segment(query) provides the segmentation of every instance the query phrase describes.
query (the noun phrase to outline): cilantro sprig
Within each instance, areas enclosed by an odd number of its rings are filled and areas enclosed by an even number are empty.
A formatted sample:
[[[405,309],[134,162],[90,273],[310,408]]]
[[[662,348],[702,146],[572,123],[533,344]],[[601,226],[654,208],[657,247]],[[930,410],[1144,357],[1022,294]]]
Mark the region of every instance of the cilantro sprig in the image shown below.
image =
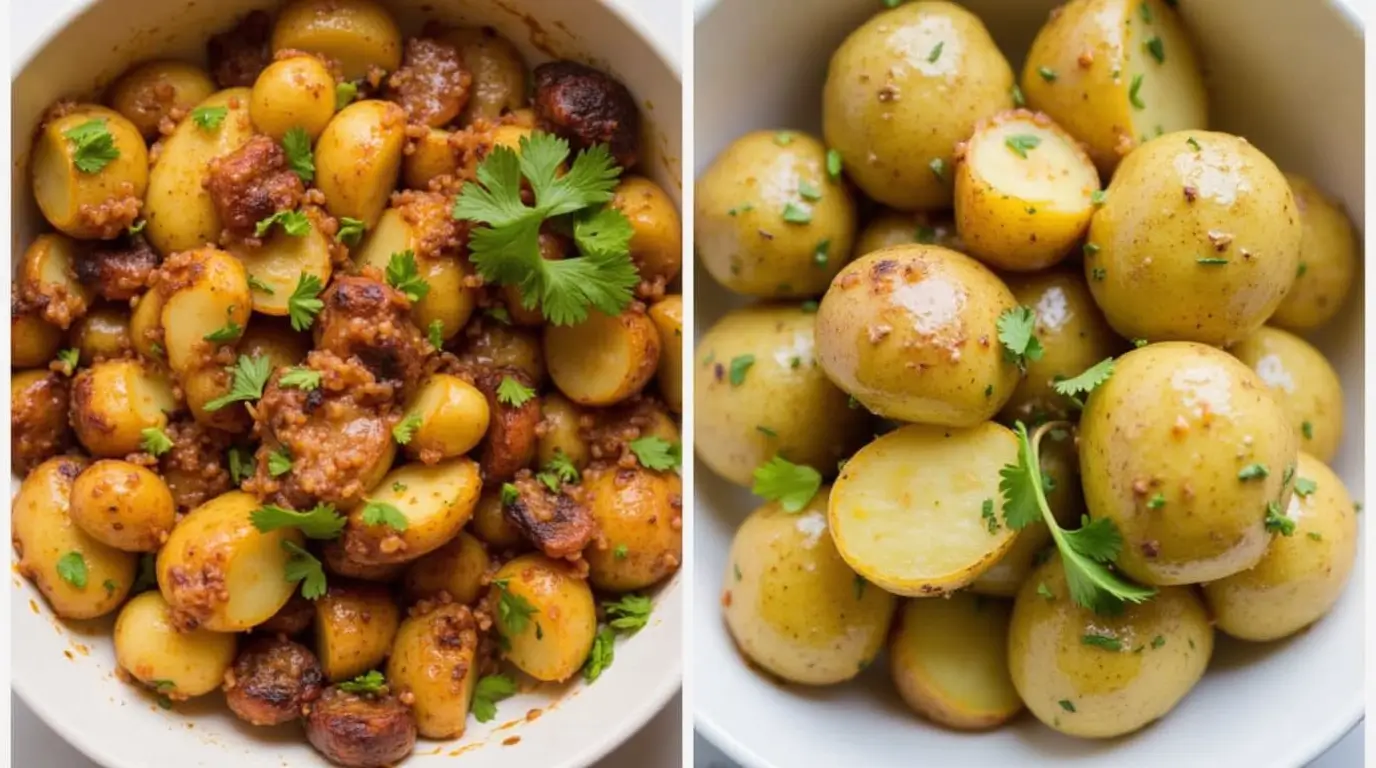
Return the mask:
[[[487,723],[496,716],[496,702],[509,698],[517,692],[516,682],[508,676],[498,674],[484,676],[477,681],[473,693],[470,710],[478,722]]]
[[[1058,393],[1069,398],[1082,409],[1084,404],[1080,397],[1089,393],[1108,380],[1113,375],[1115,364],[1114,359],[1110,357],[1103,360],[1087,369],[1076,376],[1053,382],[1053,389]]]
[[[681,464],[682,447],[680,442],[670,442],[654,435],[650,435],[631,441],[628,446],[640,464],[647,469],[662,471],[678,468]]]
[[[308,538],[326,540],[338,538],[345,526],[347,520],[338,513],[333,505],[328,503],[320,503],[309,510],[301,512],[273,505],[265,505],[253,511],[250,515],[251,522],[258,531],[265,533],[282,528],[297,528]]]
[[[504,636],[508,638],[523,633],[529,625],[532,616],[539,612],[526,598],[509,591],[509,579],[492,580],[492,585],[498,590],[498,604],[497,623]]]
[[[316,316],[323,308],[323,300],[317,298],[323,289],[323,284],[318,276],[308,273],[302,273],[299,278],[298,283],[288,301],[288,310],[290,322],[293,330],[303,331],[311,327]]]
[[[810,466],[795,464],[778,455],[756,468],[753,474],[752,493],[765,499],[778,501],[786,512],[797,513],[807,506],[820,489],[822,482],[822,475]]]
[[[281,546],[290,556],[285,566],[285,579],[291,583],[301,582],[301,595],[309,600],[315,600],[327,592],[327,582],[321,561],[293,541],[283,539]]]
[[[264,388],[271,372],[271,362],[267,357],[261,356],[250,357],[240,354],[232,371],[233,379],[229,393],[208,402],[203,408],[207,411],[215,411],[236,402],[256,401],[262,397]]]
[[[1035,333],[1036,314],[1030,309],[1023,306],[1017,306],[1004,311],[997,320],[998,339],[1005,349],[1005,357],[1025,370],[1028,363],[1039,360],[1043,354],[1043,348]]]
[[[351,680],[339,683],[339,688],[344,692],[363,695],[378,694],[386,684],[385,676],[377,670],[371,670],[366,673],[358,676]]]
[[[120,156],[120,151],[114,142],[114,138],[108,129],[106,118],[93,118],[62,133],[72,146],[72,160],[78,171],[87,174],[99,173],[105,167]]]
[[[407,530],[409,523],[408,518],[395,506],[384,502],[374,501],[368,501],[362,512],[362,520],[364,524],[372,526],[385,525],[399,532]]]
[[[427,281],[419,274],[419,268],[414,251],[408,249],[391,255],[385,271],[385,277],[388,284],[403,294],[413,303],[418,302],[428,294],[430,287]]]

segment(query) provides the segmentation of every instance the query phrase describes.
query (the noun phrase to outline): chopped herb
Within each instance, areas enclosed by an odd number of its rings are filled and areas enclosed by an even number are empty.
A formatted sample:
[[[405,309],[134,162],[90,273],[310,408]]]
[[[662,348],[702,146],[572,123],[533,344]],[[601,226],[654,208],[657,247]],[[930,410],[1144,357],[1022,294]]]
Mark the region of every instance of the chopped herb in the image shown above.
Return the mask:
[[[387,283],[397,290],[406,295],[412,303],[418,302],[428,294],[430,287],[426,281],[419,275],[419,269],[414,252],[409,249],[391,255],[385,273]]]
[[[857,601],[862,600],[867,584],[867,582],[863,576],[856,574],[853,581],[855,598]]]
[[[302,182],[308,185],[313,181],[315,170],[311,139],[304,129],[298,126],[290,129],[285,133],[282,139],[282,146],[286,154],[289,168],[300,178]]]
[[[807,314],[812,314],[816,313],[819,307],[819,303],[814,300],[809,300],[804,302],[801,306],[802,311]]]
[[[1075,713],[1076,711],[1074,704],[1069,699],[1061,699],[1058,703],[1063,710],[1070,713]]]
[[[107,593],[107,597],[113,595],[118,589],[118,582],[112,579],[107,578],[102,585]]]
[[[1098,267],[1096,267],[1091,270],[1091,276],[1094,281],[1102,281],[1106,279],[1106,269]]]
[[[824,239],[817,244],[813,254],[813,265],[822,268],[826,267],[829,259],[828,255],[831,243],[830,239]]]
[[[233,369],[233,378],[229,392],[205,404],[204,410],[213,412],[235,402],[256,401],[262,397],[264,387],[271,372],[271,361],[265,356],[250,357],[240,354]]]
[[[915,242],[923,244],[934,244],[937,240],[937,232],[935,228],[924,225],[919,225],[916,230],[915,235]]]
[[[1141,348],[1149,344],[1148,340],[1140,338],[1135,338],[1131,340],[1131,342],[1135,348]]]
[[[1091,195],[1091,203],[1096,206],[1102,206],[1106,201],[1106,190],[1100,189],[1094,191]]]
[[[999,529],[999,523],[994,510],[994,499],[986,498],[982,504],[981,516],[985,523],[987,529],[990,534],[996,534]]]
[[[1014,83],[1011,87],[1011,96],[1015,107],[1021,108],[1026,106],[1026,101],[1023,92],[1017,83]]]
[[[283,528],[298,528],[308,539],[329,540],[337,538],[345,527],[346,519],[338,513],[333,505],[328,503],[318,503],[308,511],[300,512],[274,505],[265,505],[253,511],[250,515],[251,522],[257,530],[264,533]]]
[[[946,182],[946,171],[944,158],[934,158],[929,163],[929,168],[939,181]]]
[[[486,309],[484,315],[498,322],[504,325],[511,325],[511,318],[508,309],[504,306],[499,305]]]
[[[399,422],[393,427],[392,434],[396,442],[401,445],[406,445],[410,442],[418,428],[421,426],[422,418],[419,413],[413,413],[408,415]]]
[[[1307,497],[1317,490],[1317,482],[1311,479],[1301,477],[1296,479],[1293,492],[1303,498]]]
[[[1112,651],[1121,651],[1123,647],[1122,643],[1119,639],[1109,636],[1094,634],[1087,634],[1082,636],[1081,640],[1083,644],[1097,647]]]
[[[1302,434],[1305,439],[1309,440],[1313,440],[1313,426],[1311,422],[1307,420],[1302,422],[1301,429]]]
[[[510,677],[503,675],[488,675],[479,679],[474,688],[470,709],[477,721],[483,723],[491,721],[496,715],[496,703],[515,694],[517,690],[516,683]]]
[[[1042,66],[1037,69],[1039,75],[1041,76],[1043,80],[1049,83],[1054,82],[1057,78],[1057,73],[1052,69],[1046,66]]]
[[[743,385],[747,371],[755,364],[755,356],[752,354],[747,354],[734,357],[730,362],[729,369],[729,381],[732,387]]]
[[[292,470],[292,457],[289,451],[284,448],[269,453],[267,463],[269,472],[272,477],[277,477],[286,474]]]
[[[653,603],[649,598],[634,594],[628,594],[613,602],[603,602],[603,609],[609,620],[609,626],[617,631],[630,634],[637,631],[646,625],[653,608]]]
[[[1129,90],[1129,98],[1130,102],[1134,108],[1140,110],[1145,109],[1145,104],[1141,99],[1139,93],[1143,80],[1143,75],[1139,73],[1133,77]]]
[[[1307,270],[1307,262],[1300,262],[1297,267],[1296,278],[1302,277],[1306,274]]]
[[[812,212],[809,208],[796,204],[792,202],[788,202],[785,206],[782,213],[782,217],[785,222],[799,224],[809,224],[812,220]]]
[[[140,218],[127,227],[127,232],[130,237],[141,234],[144,230],[147,224],[147,219]]]
[[[798,187],[799,194],[803,199],[814,202],[822,199],[822,192],[807,180],[800,180]]]
[[[358,245],[366,231],[366,224],[361,220],[348,217],[340,217],[338,230],[335,236],[335,240],[351,248]]]
[[[614,660],[614,645],[615,637],[613,631],[608,627],[603,627],[595,634],[592,647],[582,669],[584,680],[589,683],[594,682]]]
[[[1100,251],[1100,246],[1091,242],[1086,242],[1082,247],[1083,254],[1087,257],[1092,257]]]
[[[794,138],[791,132],[785,131],[780,131],[775,133],[774,138],[775,143],[780,146],[787,146],[792,143]]]
[[[228,460],[232,484],[236,487],[240,486],[245,479],[253,474],[254,468],[252,458],[247,451],[237,446],[232,446],[228,452]]]
[[[1147,503],[1147,507],[1154,510],[1162,508],[1166,503],[1165,495],[1157,491]]]
[[[253,275],[248,275],[248,284],[252,290],[271,296],[276,294],[274,289]]]
[[[770,428],[763,425],[757,425],[756,430],[768,437],[777,437],[777,432]]]
[[[1144,0],[1140,4],[1139,8],[1141,17],[1144,22],[1148,24],[1151,24],[1153,20],[1153,16],[1148,3]]]
[[[501,488],[501,501],[504,506],[509,506],[515,503],[519,498],[519,491],[512,483],[504,483]]]
[[[1164,51],[1164,44],[1159,36],[1154,36],[1146,41],[1145,46],[1148,51],[1158,63],[1164,63],[1165,54]]]
[[[228,343],[236,340],[242,335],[244,328],[236,323],[231,319],[222,327],[203,336],[203,340],[218,344]]]
[[[371,671],[339,684],[341,690],[348,693],[370,695],[379,693],[386,684],[384,675],[376,670]]]
[[[318,371],[303,367],[293,367],[286,370],[280,377],[278,382],[280,386],[297,388],[306,391],[316,390],[320,385],[322,380],[322,374]]]
[[[501,403],[515,408],[519,408],[536,396],[535,390],[523,384],[510,376],[504,376],[497,388],[497,400]]]
[[[327,581],[322,565],[319,560],[294,542],[289,540],[281,540],[281,547],[291,555],[285,566],[284,576],[289,583],[301,582],[301,595],[309,600],[315,600],[327,592]]]
[[[1243,481],[1265,478],[1269,476],[1269,470],[1264,464],[1258,463],[1253,463],[1245,466],[1238,472],[1238,480]]]
[[[1156,635],[1153,639],[1150,644],[1153,649],[1158,649],[1164,645],[1166,641],[1164,637],[1160,635]]]
[[[753,204],[747,203],[728,210],[728,214],[733,217],[738,215],[738,213],[743,213],[755,210]]]
[[[1229,259],[1218,257],[1200,257],[1196,259],[1196,263],[1203,265],[1224,265],[1229,263]]]
[[[1201,150],[1201,146],[1194,137],[1190,136],[1191,137],[1187,137],[1186,143],[1190,146],[1192,150],[1197,152]]]
[[[60,578],[78,589],[84,589],[88,582],[88,573],[87,564],[82,553],[75,551],[69,551],[58,559],[56,563],[56,572]]]
[[[779,501],[785,512],[796,513],[805,508],[818,492],[822,483],[821,474],[810,466],[795,464],[777,455],[754,470],[752,492],[756,495],[771,501]]]
[[[408,518],[396,506],[383,502],[371,500],[366,503],[362,511],[362,522],[366,525],[374,526],[385,525],[396,531],[405,531],[409,526]]]
[[[509,588],[509,579],[493,580],[492,585],[498,590],[499,596],[497,622],[504,635],[509,637],[523,633],[530,622],[530,617],[539,611],[523,597],[512,593]]]
[[[295,237],[301,237],[307,235],[311,230],[311,223],[309,217],[303,211],[287,210],[279,210],[268,217],[257,222],[255,226],[255,236],[260,238],[266,235],[274,224],[280,224],[281,228],[289,235]]]
[[[1006,146],[1013,152],[1020,157],[1024,159],[1028,157],[1027,152],[1038,147],[1041,141],[1039,136],[1028,134],[1020,134],[1007,137],[1005,141]]]
[[[193,122],[200,128],[207,131],[212,131],[218,128],[228,115],[229,110],[227,106],[202,106],[192,110],[190,116]]]
[[[162,429],[154,427],[141,430],[141,448],[146,452],[155,457],[160,457],[172,449],[173,445],[172,441]]]
[[[1004,348],[1006,358],[1011,362],[1017,363],[1024,371],[1028,362],[1039,360],[1043,354],[1043,349],[1035,334],[1036,315],[1028,307],[1018,306],[1004,311],[997,320],[998,339]]]
[[[81,351],[77,348],[68,348],[60,350],[57,354],[57,360],[60,364],[63,374],[70,377],[75,374],[79,361]]]
[[[681,462],[681,444],[677,442],[670,442],[653,435],[650,435],[631,441],[628,446],[639,462],[645,468],[658,471],[663,471],[680,468]]]
[[[932,49],[927,58],[928,63],[935,63],[940,58],[944,45],[944,41],[939,41]]]
[[[73,147],[72,160],[78,171],[88,174],[98,173],[111,162],[120,156],[120,151],[115,145],[113,135],[108,131],[106,118],[94,118],[64,132],[63,135]]]
[[[1266,531],[1278,532],[1287,537],[1293,535],[1295,524],[1294,520],[1283,514],[1278,502],[1273,501],[1268,503],[1265,524]]]
[[[342,110],[356,99],[358,94],[358,85],[352,82],[345,81],[337,84],[335,89],[336,105],[336,111]]]
[[[1058,393],[1073,399],[1080,395],[1087,395],[1110,378],[1114,371],[1115,365],[1114,360],[1110,357],[1099,362],[1074,377],[1053,382],[1053,389]]]
[[[1044,582],[1039,582],[1036,593],[1041,597],[1049,601],[1055,600],[1055,595],[1047,586]]]
[[[1306,535],[1310,540],[1317,541],[1321,541],[1322,537],[1321,533],[1314,531],[1309,531]]]
[[[834,149],[828,149],[826,155],[826,165],[829,176],[834,180],[839,180],[843,169],[843,161],[839,152]]]
[[[618,560],[625,560],[628,556],[628,549],[627,545],[623,543],[624,544],[618,544],[613,550],[614,557]]]

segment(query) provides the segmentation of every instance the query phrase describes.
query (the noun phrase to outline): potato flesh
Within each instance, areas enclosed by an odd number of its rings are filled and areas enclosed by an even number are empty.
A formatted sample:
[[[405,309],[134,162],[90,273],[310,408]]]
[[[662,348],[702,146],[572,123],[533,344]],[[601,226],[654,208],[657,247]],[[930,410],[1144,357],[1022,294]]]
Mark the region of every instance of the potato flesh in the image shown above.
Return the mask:
[[[87,219],[81,209],[86,206],[100,206],[110,201],[131,197],[142,200],[149,183],[149,160],[147,146],[137,128],[118,112],[96,105],[78,105],[73,111],[42,126],[36,137],[32,153],[33,196],[43,214],[54,227],[70,236],[83,239],[108,238],[103,226]],[[119,154],[98,171],[89,173],[80,170],[75,163],[75,143],[64,134],[92,120],[102,120]]]
[[[660,340],[653,322],[642,312],[630,310],[618,316],[610,316],[593,309],[584,322],[573,325],[546,325],[544,349],[549,372],[556,385],[569,399],[583,405],[605,406],[613,404],[636,393],[652,378],[659,361]]]
[[[387,666],[387,682],[398,690],[410,692],[414,698],[412,709],[419,735],[431,739],[453,739],[463,735],[468,717],[473,689],[481,673],[477,660],[478,632],[468,609],[453,603],[439,606],[428,613],[408,617],[398,629]]]
[[[209,248],[199,252],[204,255],[200,260],[202,270],[192,283],[167,296],[162,306],[161,315],[167,358],[174,371],[185,373],[202,359],[201,354],[215,345],[204,338],[233,324],[241,329],[247,325],[253,304],[244,264],[225,251]]]
[[[173,699],[181,700],[206,694],[219,688],[235,654],[236,635],[200,629],[185,632],[178,630],[172,622],[170,607],[156,590],[135,596],[122,609],[115,624],[113,638],[117,663],[138,681]]]
[[[328,593],[315,601],[315,653],[327,678],[333,683],[351,679],[379,666],[391,650],[401,619],[399,606],[386,589],[372,585],[350,586],[342,588],[332,587]]]
[[[411,314],[417,326],[425,332],[436,319],[441,323],[441,339],[450,339],[462,329],[476,308],[475,291],[464,284],[468,271],[460,260],[439,253],[423,254],[421,244],[424,234],[409,222],[401,209],[388,207],[382,214],[354,255],[354,262],[360,266],[372,266],[385,271],[393,254],[409,250],[417,254],[418,267],[430,289],[425,296],[413,304]]]
[[[1037,207],[1037,215],[1049,211],[1074,215],[1084,214],[1090,209],[1092,193],[1098,189],[1098,176],[1093,166],[1067,136],[1029,117],[1001,122],[975,134],[968,148],[967,161],[978,178],[996,191]],[[1024,157],[1009,146],[1009,142],[1026,144],[1026,137],[1033,137],[1037,146],[1023,149]]]
[[[1131,108],[1132,136],[1142,142],[1169,132],[1207,127],[1207,98],[1200,69],[1190,36],[1175,11],[1160,0],[1118,0],[1128,8],[1123,50],[1127,65],[1124,80]],[[1149,49],[1149,45],[1160,47],[1163,55],[1159,62]],[[1134,83],[1137,101],[1133,102]]]
[[[315,182],[317,189],[324,195],[328,211],[337,218],[348,217],[363,221],[366,227],[373,227],[382,215],[399,174],[405,141],[405,113],[394,103],[375,100],[365,100],[352,103],[336,114],[317,141],[315,151],[317,172]]]
[[[369,525],[362,520],[368,504],[361,505],[351,513],[345,539],[351,554],[361,563],[375,565],[413,560],[440,547],[455,536],[472,516],[482,486],[476,463],[467,458],[459,457],[432,465],[408,464],[386,474],[369,495],[368,502],[393,506],[407,519],[406,530],[398,531],[385,524]]]
[[[229,251],[242,263],[247,277],[267,287],[270,291],[254,286],[250,290],[253,311],[274,316],[287,316],[289,312],[289,300],[303,277],[308,274],[318,277],[322,286],[328,284],[332,272],[331,245],[328,237],[320,231],[317,220],[313,218],[309,232],[303,236],[293,236],[280,228],[274,228],[259,247],[232,246]]]

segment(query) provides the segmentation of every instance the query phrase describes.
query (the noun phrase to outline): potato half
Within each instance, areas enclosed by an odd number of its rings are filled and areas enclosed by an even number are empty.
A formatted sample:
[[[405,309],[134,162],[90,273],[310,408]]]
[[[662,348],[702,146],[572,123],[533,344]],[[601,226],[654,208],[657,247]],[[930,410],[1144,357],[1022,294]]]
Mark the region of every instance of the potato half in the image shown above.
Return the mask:
[[[417,419],[418,425],[404,448],[408,455],[432,461],[464,455],[479,444],[487,432],[490,419],[490,411],[486,398],[480,390],[457,376],[437,373],[426,378],[407,405],[404,419]]]
[[[431,739],[452,739],[463,735],[468,717],[473,689],[482,671],[477,658],[480,636],[477,623],[467,606],[450,603],[412,614],[399,625],[387,664],[386,675],[389,686],[399,693],[409,693],[413,699],[411,708],[419,735]]]
[[[491,562],[484,544],[466,531],[462,531],[443,546],[409,564],[405,574],[404,586],[407,597],[413,601],[434,598],[443,593],[448,594],[454,603],[472,606],[484,591],[484,578]]]
[[[155,552],[174,526],[176,509],[170,489],[161,476],[140,465],[118,460],[99,460],[87,467],[76,479],[71,491],[70,514],[74,522],[89,535],[110,546],[130,552]]]
[[[402,60],[402,38],[398,26],[384,5],[374,0],[292,0],[281,9],[272,33],[271,44],[273,51],[299,50],[317,54],[337,62],[344,80],[355,81],[365,79],[373,68],[389,73],[398,69]]]
[[[333,683],[351,679],[379,666],[391,651],[401,620],[401,609],[386,586],[336,580],[324,595],[315,601],[314,650],[327,678]]]
[[[134,597],[120,611],[113,633],[116,660],[120,668],[144,685],[173,700],[184,700],[209,693],[221,687],[225,673],[233,662],[236,648],[236,635],[199,628],[187,631],[180,628],[173,620],[171,608],[159,592],[149,591]]]
[[[410,561],[436,549],[454,537],[471,518],[482,486],[476,461],[460,457],[431,465],[417,464],[404,465],[384,476],[362,504],[351,511],[343,539],[345,547],[350,557],[360,563],[377,565]],[[405,519],[404,528],[399,530],[386,522],[370,523],[366,521],[383,504]]]
[[[179,254],[173,260],[174,267],[166,273],[172,276],[157,289],[163,296],[161,316],[166,356],[172,371],[184,374],[205,362],[218,344],[237,341],[237,335],[226,342],[209,340],[205,337],[236,327],[241,335],[254,305],[245,264],[227,252],[211,246]]]
[[[72,387],[72,423],[79,441],[93,456],[117,458],[141,451],[144,429],[160,429],[166,426],[170,415],[178,410],[171,383],[165,371],[155,365],[137,360],[110,360],[97,363],[79,372]]]
[[[128,119],[149,141],[158,138],[162,121],[170,119],[175,109],[187,114],[199,103],[214,93],[215,85],[210,76],[202,67],[176,60],[153,60],[131,67],[111,86],[106,99],[111,107]]]
[[[322,231],[319,209],[309,207],[305,209],[310,221],[310,228],[303,236],[293,236],[280,227],[273,229],[263,240],[262,244],[252,247],[241,244],[230,245],[229,250],[242,264],[250,285],[251,303],[253,311],[272,316],[288,316],[291,297],[305,275],[312,275],[319,279],[321,286],[327,285],[333,270],[332,260],[333,248],[332,239]]]
[[[519,609],[496,621],[496,628],[506,640],[505,658],[523,672],[540,681],[563,681],[574,675],[582,666],[593,644],[597,623],[593,594],[587,583],[568,562],[552,560],[541,554],[527,554],[509,561],[493,575],[491,598],[494,605],[517,598],[531,611],[527,613]]]
[[[381,217],[399,175],[405,141],[406,116],[401,107],[390,101],[364,100],[352,103],[336,114],[320,136],[315,146],[316,186],[324,194],[328,211],[335,217],[348,217],[362,221],[366,227],[372,228]],[[317,0],[307,0],[296,5],[310,5]]]
[[[658,366],[662,342],[655,324],[644,310],[629,309],[614,317],[593,309],[585,321],[574,325],[546,325],[544,332],[544,354],[549,373],[558,389],[571,400],[582,405],[605,406],[617,403],[639,392],[653,377]]]
[[[35,135],[30,165],[33,177],[33,196],[44,216],[59,231],[78,239],[113,239],[137,218],[145,192],[149,187],[149,160],[148,149],[138,128],[118,112],[96,105],[82,104],[44,123]],[[94,150],[99,139],[90,138],[97,133],[108,136],[109,152]]]

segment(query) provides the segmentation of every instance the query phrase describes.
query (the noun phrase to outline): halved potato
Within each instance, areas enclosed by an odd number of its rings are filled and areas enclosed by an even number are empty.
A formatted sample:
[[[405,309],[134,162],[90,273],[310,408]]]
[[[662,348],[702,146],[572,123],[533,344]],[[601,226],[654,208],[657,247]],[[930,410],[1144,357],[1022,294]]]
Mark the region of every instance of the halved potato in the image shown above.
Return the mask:
[[[466,454],[480,443],[487,432],[491,414],[485,395],[471,384],[454,375],[437,373],[426,379],[406,407],[406,419],[419,419],[419,424],[405,446],[408,455],[432,462]]]
[[[484,590],[483,579],[490,562],[486,548],[481,541],[463,530],[456,537],[443,546],[411,563],[406,571],[404,584],[407,597],[413,601],[436,597],[443,591],[457,604],[473,605]]]
[[[999,489],[1001,467],[1018,462],[1017,438],[1010,429],[988,421],[977,427],[962,429],[913,424],[884,435],[857,452],[843,468],[829,499],[829,525],[839,553],[860,575],[893,594],[916,597],[944,594],[968,585],[1008,551],[1016,536],[1002,521],[1003,498]]]
[[[64,335],[61,328],[44,320],[37,311],[16,311],[12,301],[11,322],[11,359],[10,364],[12,368],[29,368],[45,365],[53,359],[62,346]]]
[[[439,128],[430,128],[425,135],[413,139],[412,151],[402,157],[402,183],[407,188],[417,190],[427,190],[431,181],[441,176],[454,175],[459,167],[459,153],[450,143],[452,132]]]
[[[93,291],[78,280],[75,271],[78,244],[66,235],[51,233],[38,236],[24,253],[18,276],[18,288],[21,296],[48,322],[64,330],[85,314],[95,297]]]
[[[332,271],[332,244],[330,238],[321,231],[318,209],[306,208],[312,225],[304,236],[292,236],[280,227],[273,230],[257,248],[238,244],[228,249],[242,264],[248,278],[252,279],[250,291],[253,310],[267,315],[284,316],[289,315],[289,300],[304,275],[310,274],[318,278],[322,287],[328,284]]]
[[[272,33],[271,43],[273,51],[294,50],[307,51],[338,62],[344,81],[365,79],[373,68],[388,72],[396,71],[402,59],[402,38],[397,24],[385,7],[374,0],[294,0],[281,9]]]
[[[224,366],[212,360],[195,368],[181,373],[180,382],[187,408],[197,422],[208,427],[236,434],[247,433],[254,424],[244,403],[234,402],[215,410],[210,410],[206,407],[214,401],[230,393],[233,385],[234,374]]]
[[[472,523],[472,533],[495,552],[506,551],[522,551],[531,547],[519,528],[505,515],[499,487],[484,489],[473,512]]]
[[[551,559],[541,554],[527,554],[510,561],[493,575],[491,597],[494,606],[500,603],[503,593],[520,599],[533,610],[529,613],[499,614],[495,626],[505,640],[505,657],[516,667],[537,680],[559,682],[573,676],[584,663],[593,644],[597,626],[597,618],[593,595],[587,583],[569,563]]]
[[[113,360],[95,364],[79,372],[72,388],[72,423],[79,441],[93,456],[118,458],[141,450],[143,430],[153,428],[162,429],[168,422],[168,415],[179,409],[166,371],[151,364],[136,360]]]
[[[446,33],[439,39],[454,46],[473,78],[471,97],[459,116],[459,125],[469,125],[477,118],[495,119],[506,113],[518,110],[526,102],[526,65],[519,51],[513,44],[490,27],[462,27]]]
[[[403,466],[386,474],[364,503],[352,511],[344,535],[345,548],[352,559],[364,564],[380,564],[410,561],[438,548],[455,536],[472,516],[482,485],[477,464],[468,458],[456,458],[432,465],[413,464]],[[379,509],[378,505],[390,506],[405,519],[404,528],[399,530],[384,522],[370,524],[364,521],[370,516],[369,509]]]
[[[149,157],[147,147],[137,127],[118,112],[97,105],[83,104],[43,124],[35,137],[31,160],[34,198],[43,214],[54,227],[65,234],[82,239],[113,239],[136,219],[149,182]],[[96,139],[85,141],[95,130],[108,137],[111,152],[92,152],[81,147],[94,147]],[[108,159],[104,164],[92,163],[95,155]]]
[[[154,287],[135,299],[130,317],[130,341],[137,353],[150,360],[165,361],[166,357],[161,317],[164,300],[162,293]]]
[[[347,217],[360,220],[370,229],[376,225],[386,206],[399,174],[405,140],[406,115],[400,106],[390,101],[366,100],[352,103],[335,115],[319,138],[315,146],[316,186],[324,194],[328,211],[337,218]],[[298,5],[309,5],[313,0]]]
[[[389,208],[383,212],[354,255],[354,261],[359,267],[372,266],[385,272],[393,254],[410,251],[414,254],[420,275],[429,286],[429,291],[417,302],[413,303],[411,314],[417,326],[426,332],[436,320],[440,323],[442,339],[449,340],[464,327],[476,308],[477,290],[465,284],[465,279],[471,271],[466,262],[458,258],[449,244],[429,241],[436,231],[426,225],[427,218],[441,217],[447,222],[451,214],[448,198],[437,195],[414,195],[401,207]]]
[[[469,608],[460,604],[449,603],[436,606],[427,611],[414,613],[402,622],[397,632],[386,670],[387,682],[396,692],[413,697],[410,704],[418,732],[422,737],[434,739],[452,739],[463,735],[468,717],[473,690],[481,674],[478,653],[481,634],[476,621]]]
[[[401,620],[400,608],[385,585],[340,582],[330,584],[328,592],[315,601],[314,650],[326,676],[332,683],[347,680],[377,667],[390,652]]]
[[[113,633],[116,660],[120,668],[144,685],[173,700],[184,700],[209,693],[220,687],[225,673],[233,662],[236,648],[236,635],[199,628],[188,631],[181,630],[173,621],[171,607],[158,591],[147,591],[133,598],[120,611]]]
[[[105,544],[129,552],[155,552],[175,524],[175,506],[172,495],[165,481],[157,474],[142,466],[119,460],[101,460],[93,463],[78,476],[72,488],[69,513],[73,521],[88,534]]]
[[[237,338],[213,341],[204,338],[232,325],[238,327],[240,336],[254,306],[244,264],[227,252],[213,247],[205,248],[177,254],[164,266],[164,278],[158,289],[164,298],[160,318],[168,363],[175,372],[182,373],[196,367],[212,353],[217,344],[234,342]]]
[[[614,404],[639,392],[653,377],[658,364],[662,342],[654,323],[643,310],[629,309],[614,318],[593,309],[583,323],[565,326],[550,324],[545,327],[544,338],[545,360],[554,383],[569,399],[581,405],[604,406]]]
[[[580,421],[584,412],[556,391],[541,398],[542,429],[538,435],[537,461],[542,467],[561,453],[580,470],[588,464],[590,448],[581,433]]]

